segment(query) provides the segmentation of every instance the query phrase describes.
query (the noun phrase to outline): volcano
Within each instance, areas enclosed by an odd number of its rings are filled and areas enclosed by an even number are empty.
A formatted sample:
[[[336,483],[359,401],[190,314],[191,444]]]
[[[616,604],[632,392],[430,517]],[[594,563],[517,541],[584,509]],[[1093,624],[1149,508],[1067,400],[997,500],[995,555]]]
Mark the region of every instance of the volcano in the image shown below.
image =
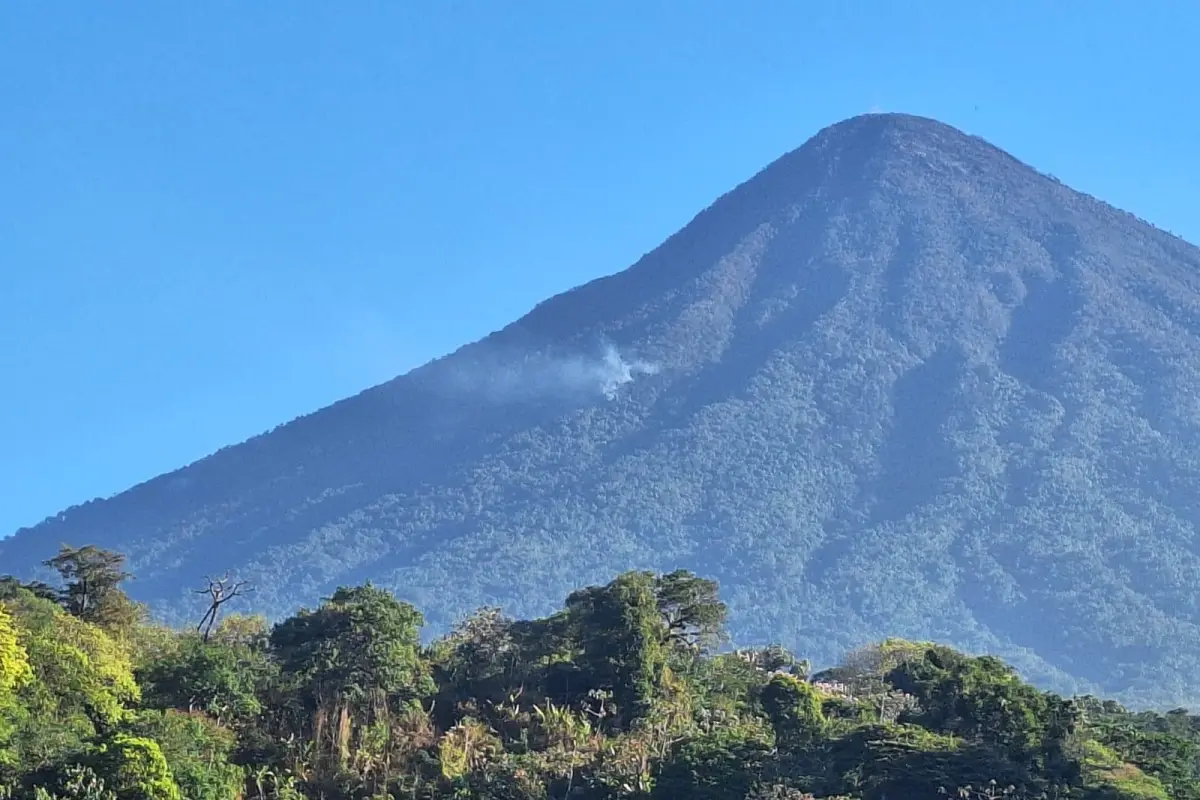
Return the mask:
[[[724,196],[631,268],[549,299],[503,330],[386,383],[113,497],[78,506],[0,543],[2,569],[28,576],[65,541],[127,552],[134,594],[170,621],[196,620],[200,576],[231,570],[256,586],[254,609],[275,617],[314,603],[340,585],[373,580],[422,608],[435,632],[479,605],[499,605],[512,615],[547,614],[572,590],[632,568],[685,569],[720,580],[737,644],[780,642],[821,665],[852,647],[890,635],[933,640],[1005,657],[1028,678],[1058,691],[1103,693],[1134,704],[1190,705],[1200,692],[1200,249],[1064,185],[978,138],[926,118],[889,114],[859,117],[831,126]]]

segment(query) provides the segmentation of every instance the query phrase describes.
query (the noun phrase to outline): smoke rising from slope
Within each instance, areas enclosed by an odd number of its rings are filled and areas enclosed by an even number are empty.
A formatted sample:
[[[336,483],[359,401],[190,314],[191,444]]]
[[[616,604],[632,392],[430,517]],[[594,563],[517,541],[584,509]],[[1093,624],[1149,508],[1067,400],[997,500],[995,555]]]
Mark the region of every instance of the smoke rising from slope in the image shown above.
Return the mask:
[[[658,372],[658,366],[636,359],[627,360],[613,345],[607,345],[599,354],[556,354],[544,353],[492,352],[477,356],[469,367],[456,366],[450,377],[450,385],[456,391],[478,394],[493,402],[516,402],[543,399],[585,399],[590,396],[614,399],[622,387],[632,382],[638,375],[651,375]]]

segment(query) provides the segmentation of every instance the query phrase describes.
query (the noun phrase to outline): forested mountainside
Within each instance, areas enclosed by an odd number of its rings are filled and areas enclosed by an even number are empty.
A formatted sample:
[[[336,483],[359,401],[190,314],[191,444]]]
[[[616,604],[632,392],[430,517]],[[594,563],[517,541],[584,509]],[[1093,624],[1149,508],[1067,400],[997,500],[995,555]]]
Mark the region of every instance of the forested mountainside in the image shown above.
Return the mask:
[[[1200,249],[1061,184],[991,145],[935,121],[903,115],[870,115],[835,124],[722,198],[631,268],[549,300],[502,331],[406,375],[114,497],[77,507],[0,543],[3,568],[29,579],[60,544],[90,542],[129,554],[134,596],[173,622],[196,620],[200,576],[230,569],[257,587],[256,606],[275,619],[367,578],[421,608],[437,633],[472,607],[497,604],[516,617],[542,617],[578,586],[605,584],[627,569],[689,570],[721,580],[736,643],[778,640],[822,665],[888,634],[1000,655],[1040,686],[1165,707],[1193,702],[1200,693],[1200,616],[1197,477],[1200,473]]]
[[[466,798],[497,800],[887,800],[937,797],[1084,800],[1195,800],[1200,797],[1200,718],[1181,711],[1135,714],[1092,697],[1066,698],[1033,689],[997,658],[967,656],[941,645],[891,639],[853,651],[836,667],[818,674],[784,647],[723,650],[726,609],[715,582],[686,572],[626,571],[605,585],[578,589],[551,616],[517,621],[494,609],[480,608],[426,648],[419,643],[423,617],[415,607],[370,584],[339,588],[321,603],[278,622],[226,612],[239,600],[237,583],[214,584],[204,623],[186,632],[155,626],[120,587],[127,576],[121,555],[91,547],[65,548],[49,562],[60,577],[51,584],[0,578],[0,797],[18,800],[366,800]]]

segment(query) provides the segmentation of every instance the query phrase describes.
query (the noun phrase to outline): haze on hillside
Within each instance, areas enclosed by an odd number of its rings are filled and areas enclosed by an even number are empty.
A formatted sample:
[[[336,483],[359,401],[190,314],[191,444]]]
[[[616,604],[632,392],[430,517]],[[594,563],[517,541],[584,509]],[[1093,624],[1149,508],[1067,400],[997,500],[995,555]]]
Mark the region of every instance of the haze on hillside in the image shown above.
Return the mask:
[[[1042,685],[1158,704],[1195,702],[1200,673],[1196,478],[1200,408],[1193,394],[1200,356],[1200,250],[1033,170],[989,144],[932,120],[892,114],[858,117],[828,128],[725,196],[628,270],[551,299],[514,324],[439,361],[106,501],[86,504],[0,543],[4,567],[27,575],[62,542],[91,543],[129,553],[136,595],[176,622],[198,616],[190,590],[203,574],[233,570],[256,585],[257,609],[279,616],[343,586],[372,579],[423,608],[437,630],[478,605],[499,604],[518,617],[547,613],[571,589],[632,568],[688,569],[720,581],[738,643],[779,642],[824,664],[862,642],[895,635],[1001,654]]]

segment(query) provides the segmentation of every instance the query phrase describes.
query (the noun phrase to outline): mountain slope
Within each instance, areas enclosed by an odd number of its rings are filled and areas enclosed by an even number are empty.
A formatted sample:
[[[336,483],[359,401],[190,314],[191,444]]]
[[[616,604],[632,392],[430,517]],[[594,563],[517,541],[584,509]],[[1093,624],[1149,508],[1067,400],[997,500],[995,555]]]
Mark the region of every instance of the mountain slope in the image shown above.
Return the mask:
[[[1099,691],[1135,702],[1178,703],[1200,696],[1199,501],[1195,498],[1200,424],[1200,251],[1116,209],[1073,191],[984,142],[934,121],[902,115],[870,115],[834,125],[725,196],[632,268],[549,300],[507,329],[406,375],[106,501],[80,506],[0,544],[4,570],[29,570],[64,540],[125,550],[139,579],[133,593],[178,618],[194,611],[189,589],[204,574],[232,568],[259,587],[254,603],[274,614],[314,601],[340,584],[374,579],[419,604],[439,627],[476,604],[502,604],[517,616],[543,614],[570,589],[631,567],[686,568],[720,579],[738,641],[782,640],[819,663],[883,634],[932,639],[1003,654],[1033,679],[1066,691]]]

